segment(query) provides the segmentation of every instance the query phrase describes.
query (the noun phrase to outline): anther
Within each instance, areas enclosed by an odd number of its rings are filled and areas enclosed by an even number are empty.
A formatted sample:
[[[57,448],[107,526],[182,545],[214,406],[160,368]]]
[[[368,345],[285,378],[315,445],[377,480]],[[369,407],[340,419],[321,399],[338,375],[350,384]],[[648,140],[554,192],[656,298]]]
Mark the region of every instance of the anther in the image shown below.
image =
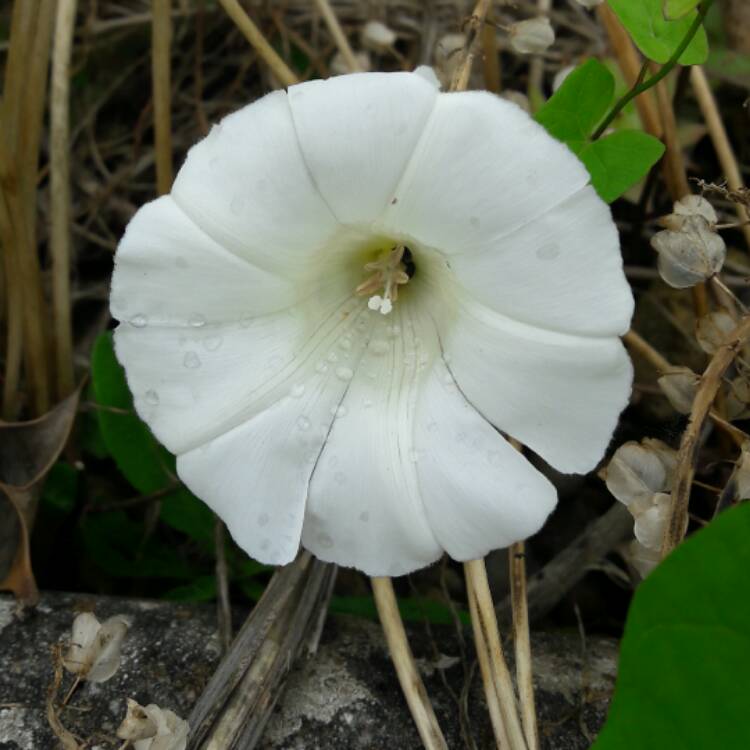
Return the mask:
[[[368,300],[368,307],[373,310],[378,310],[384,315],[390,313],[398,297],[399,286],[407,284],[414,271],[414,266],[410,251],[403,245],[398,245],[385,253],[379,260],[365,264],[365,270],[373,273],[355,289],[356,293],[362,295],[372,294]],[[382,295],[371,293],[382,289]]]

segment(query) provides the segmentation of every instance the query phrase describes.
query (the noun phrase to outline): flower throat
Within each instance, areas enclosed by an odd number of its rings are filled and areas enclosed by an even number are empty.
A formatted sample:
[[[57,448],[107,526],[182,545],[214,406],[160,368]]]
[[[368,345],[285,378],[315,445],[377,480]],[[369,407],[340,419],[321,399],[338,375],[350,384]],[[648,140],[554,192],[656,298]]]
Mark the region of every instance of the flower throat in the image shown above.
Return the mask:
[[[390,313],[398,297],[399,287],[408,283],[415,273],[415,266],[411,251],[404,244],[399,244],[388,250],[383,252],[377,260],[366,264],[363,269],[371,274],[367,279],[356,287],[355,293],[360,296],[369,295],[368,306],[371,310],[377,310],[384,315]]]

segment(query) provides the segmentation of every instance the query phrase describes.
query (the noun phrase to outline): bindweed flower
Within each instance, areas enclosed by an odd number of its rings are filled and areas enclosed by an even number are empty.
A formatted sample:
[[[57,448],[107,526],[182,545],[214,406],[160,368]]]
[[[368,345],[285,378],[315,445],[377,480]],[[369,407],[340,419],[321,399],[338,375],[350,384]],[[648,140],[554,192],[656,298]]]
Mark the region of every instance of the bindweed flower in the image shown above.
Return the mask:
[[[457,560],[472,559],[535,533],[556,503],[555,489],[496,430],[511,434],[562,472],[588,472],[600,461],[630,393],[632,367],[618,336],[627,330],[634,302],[622,270],[615,225],[578,159],[517,107],[486,92],[440,94],[431,76],[409,73],[349,75],[276,91],[226,118],[189,152],[171,193],[143,207],[132,220],[118,249],[111,296],[112,314],[122,322],[115,332],[116,351],[125,368],[138,413],[177,458],[177,471],[186,484],[224,519],[237,543],[253,557],[271,565],[289,563],[302,545],[320,558],[378,575],[399,575],[436,561],[445,550]]]

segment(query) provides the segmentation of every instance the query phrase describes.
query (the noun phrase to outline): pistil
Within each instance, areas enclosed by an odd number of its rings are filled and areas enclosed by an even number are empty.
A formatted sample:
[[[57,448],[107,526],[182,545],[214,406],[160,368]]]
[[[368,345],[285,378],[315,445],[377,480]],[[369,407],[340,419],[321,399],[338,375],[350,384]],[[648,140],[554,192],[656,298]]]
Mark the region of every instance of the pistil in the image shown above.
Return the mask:
[[[378,310],[384,315],[390,313],[398,297],[399,286],[408,283],[410,277],[403,262],[406,246],[398,245],[384,253],[379,260],[367,263],[364,268],[372,274],[355,289],[357,295],[371,295],[368,301],[368,307],[373,310]],[[382,294],[372,292],[378,292],[382,289]]]

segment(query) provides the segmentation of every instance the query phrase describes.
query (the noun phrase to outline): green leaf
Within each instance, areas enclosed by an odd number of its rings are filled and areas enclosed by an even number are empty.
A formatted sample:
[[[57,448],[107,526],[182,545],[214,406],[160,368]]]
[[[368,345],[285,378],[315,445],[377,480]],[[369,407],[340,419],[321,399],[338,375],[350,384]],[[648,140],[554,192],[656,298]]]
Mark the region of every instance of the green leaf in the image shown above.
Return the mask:
[[[594,59],[590,59],[571,72],[557,91],[538,112],[535,118],[554,137],[566,143],[577,152],[609,109],[613,96],[615,85],[614,77],[605,65]],[[578,143],[578,148],[573,146]]]
[[[210,601],[216,598],[217,590],[216,578],[213,574],[199,577],[192,582],[188,584],[172,588],[163,594],[163,598],[175,601],[200,602]]]
[[[666,19],[671,20],[678,19],[690,12],[696,9],[700,2],[700,0],[663,0],[663,12]]]
[[[214,517],[211,511],[205,504],[186,489],[181,488],[163,498],[161,505],[160,519],[173,528],[202,543],[204,547],[208,546],[213,547]]]
[[[662,0],[609,0],[609,4],[638,47],[645,56],[659,63],[667,62],[686,36],[697,14],[695,10],[676,20],[667,20],[664,16]],[[705,31],[702,26],[679,58],[679,63],[683,65],[703,64],[708,54],[708,43]]]
[[[427,621],[434,624],[454,624],[453,616],[449,608],[443,604],[424,598],[408,597],[410,598],[398,598],[398,607],[404,621],[417,622]],[[377,609],[372,596],[332,596],[330,604],[330,611],[339,614],[350,614],[374,620],[378,619]],[[464,624],[470,624],[469,613],[463,610],[458,610],[459,620]]]
[[[583,146],[577,153],[591,175],[592,184],[603,200],[610,203],[643,178],[664,153],[664,145],[657,139],[640,131],[622,130]]]
[[[79,472],[71,465],[62,461],[57,461],[52,467],[45,480],[41,496],[41,503],[52,507],[65,514],[71,513],[75,506]]]
[[[607,722],[593,750],[663,750],[667,748],[702,750],[709,748],[749,748],[750,742],[746,687],[750,666],[750,503],[728,510],[672,553],[638,588],[630,609],[623,638],[616,689]]]
[[[111,333],[105,333],[98,338],[94,346],[91,365],[94,394],[99,407],[97,414],[103,440],[121,472],[140,493],[147,494],[160,490],[171,482],[174,469],[174,458],[159,445],[147,427],[134,412],[132,398],[126,382],[125,373],[115,356]]]

